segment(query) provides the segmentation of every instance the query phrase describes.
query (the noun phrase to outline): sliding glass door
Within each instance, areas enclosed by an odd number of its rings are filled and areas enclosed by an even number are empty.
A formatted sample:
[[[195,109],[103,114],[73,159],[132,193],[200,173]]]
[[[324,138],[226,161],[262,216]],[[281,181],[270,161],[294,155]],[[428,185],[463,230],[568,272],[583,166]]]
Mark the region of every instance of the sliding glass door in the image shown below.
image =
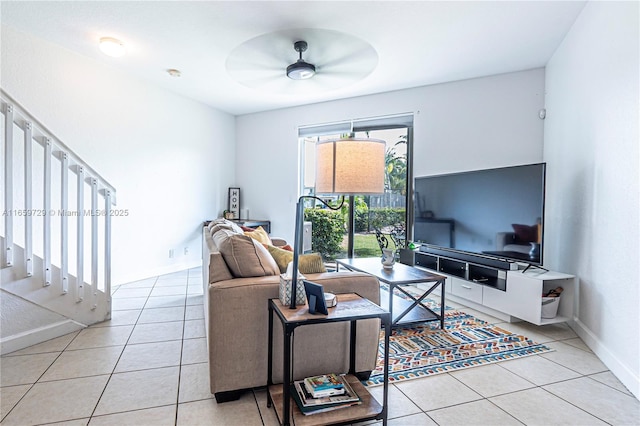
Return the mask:
[[[407,231],[410,227],[410,218],[407,213],[411,208],[411,165],[412,129],[405,116],[395,124],[387,119],[383,120],[369,120],[360,124],[353,122],[351,135],[357,138],[369,138],[380,139],[386,141],[385,164],[385,189],[383,194],[366,196],[356,195],[347,198],[347,202],[338,212],[323,207],[321,203],[308,200],[305,209],[305,220],[312,222],[313,233],[312,244],[312,251],[321,253],[325,260],[349,257],[377,257],[381,255],[381,247],[396,249],[405,246]],[[318,141],[341,138],[342,133],[308,134],[300,137],[301,147],[301,195],[315,195],[315,146]],[[338,205],[341,197],[329,197],[324,200],[333,205]],[[368,167],[367,163],[362,165],[363,168]]]

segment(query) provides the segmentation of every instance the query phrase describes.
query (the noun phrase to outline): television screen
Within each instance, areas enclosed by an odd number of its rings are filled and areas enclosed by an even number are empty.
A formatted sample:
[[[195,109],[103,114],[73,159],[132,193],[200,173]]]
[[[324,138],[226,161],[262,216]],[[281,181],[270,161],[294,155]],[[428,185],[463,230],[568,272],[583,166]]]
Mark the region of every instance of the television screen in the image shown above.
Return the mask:
[[[489,257],[525,262],[538,265],[542,264],[545,176],[545,163],[415,178],[414,240],[432,246]]]

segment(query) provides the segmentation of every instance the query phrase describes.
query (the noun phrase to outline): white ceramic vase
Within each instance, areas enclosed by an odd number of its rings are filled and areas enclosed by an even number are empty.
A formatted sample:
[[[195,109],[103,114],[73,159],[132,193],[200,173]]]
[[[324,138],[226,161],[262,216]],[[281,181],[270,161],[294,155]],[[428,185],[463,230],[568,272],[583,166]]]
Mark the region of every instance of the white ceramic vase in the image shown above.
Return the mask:
[[[392,269],[395,262],[395,250],[389,249],[382,249],[382,255],[381,262],[383,266],[383,268],[388,269]]]

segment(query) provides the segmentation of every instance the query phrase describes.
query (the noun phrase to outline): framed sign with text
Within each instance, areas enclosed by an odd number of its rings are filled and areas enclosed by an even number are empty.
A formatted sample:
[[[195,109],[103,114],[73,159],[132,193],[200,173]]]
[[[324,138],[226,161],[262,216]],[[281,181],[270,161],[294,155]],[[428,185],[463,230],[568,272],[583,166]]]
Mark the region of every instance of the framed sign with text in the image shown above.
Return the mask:
[[[233,219],[240,219],[240,188],[229,188],[228,199],[228,211],[233,214]]]

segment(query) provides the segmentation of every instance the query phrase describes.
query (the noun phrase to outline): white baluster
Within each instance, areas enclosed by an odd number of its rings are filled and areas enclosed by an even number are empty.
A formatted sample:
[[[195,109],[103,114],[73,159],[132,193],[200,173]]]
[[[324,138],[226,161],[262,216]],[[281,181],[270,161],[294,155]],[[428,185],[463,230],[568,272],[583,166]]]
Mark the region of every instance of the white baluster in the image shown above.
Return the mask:
[[[29,277],[33,275],[33,221],[32,210],[33,206],[32,199],[33,186],[32,181],[32,158],[33,136],[33,124],[26,121],[24,133],[24,177],[25,213],[25,263],[26,275]]]
[[[109,306],[108,313],[110,319],[111,307],[111,191],[107,189],[105,192],[105,207],[106,211],[105,220],[105,263],[104,267],[105,271],[105,294],[107,302]]]
[[[98,280],[98,204],[98,192],[97,181],[95,178],[91,178],[91,282],[93,287],[92,300],[92,309],[97,308]]]
[[[60,214],[61,220],[61,263],[60,267],[61,273],[62,291],[63,295],[68,293],[68,285],[69,281],[68,272],[68,219],[67,215],[68,203],[68,171],[69,163],[68,154],[65,152],[61,152],[61,210]]]
[[[85,176],[84,167],[78,165],[76,170],[77,176],[77,213],[78,217],[77,226],[77,265],[76,294],[76,302],[81,302],[84,298],[84,182]]]
[[[45,137],[44,142],[45,151],[44,156],[44,213],[43,217],[44,221],[44,281],[44,286],[49,286],[51,283],[51,215],[51,167],[52,143],[50,138]]]
[[[4,256],[4,266],[13,266],[13,217],[14,213],[13,208],[13,117],[14,107],[6,103],[5,112],[5,162],[4,166],[5,172],[5,186],[4,190],[5,210],[5,237],[3,250]]]

